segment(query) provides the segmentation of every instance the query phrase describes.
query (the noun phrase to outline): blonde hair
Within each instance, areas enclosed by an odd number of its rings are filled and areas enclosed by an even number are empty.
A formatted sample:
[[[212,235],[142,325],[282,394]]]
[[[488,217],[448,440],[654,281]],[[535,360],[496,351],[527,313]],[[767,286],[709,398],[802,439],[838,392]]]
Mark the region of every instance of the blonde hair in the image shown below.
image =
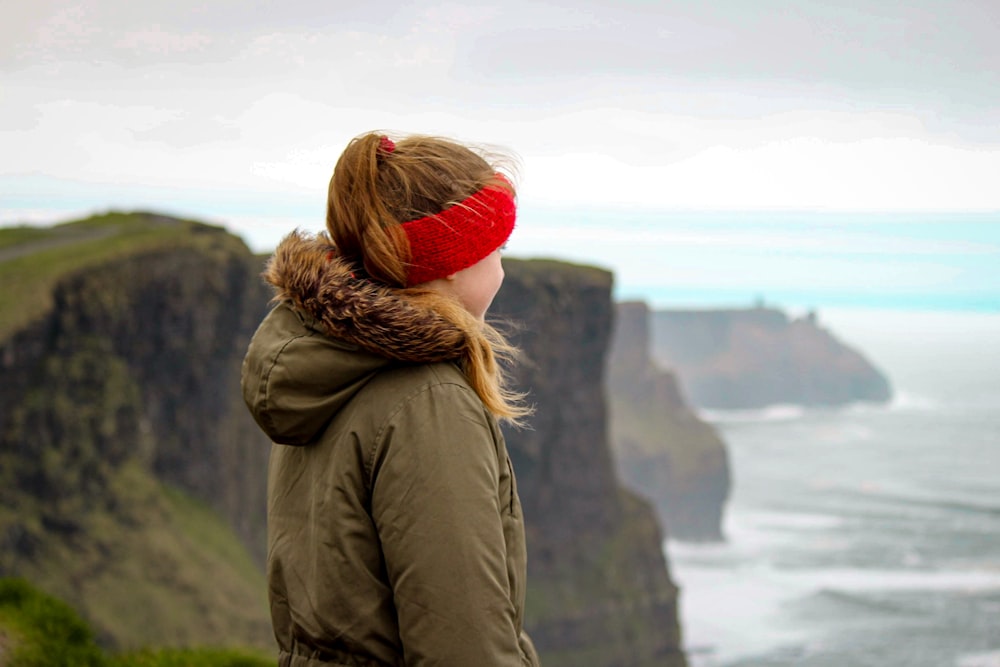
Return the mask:
[[[410,247],[401,223],[436,214],[488,186],[504,188],[514,194],[511,182],[496,175],[505,164],[501,156],[481,154],[459,143],[442,138],[416,135],[399,140],[391,150],[387,150],[381,133],[368,133],[352,140],[338,160],[329,184],[326,227],[340,257],[361,270],[372,280],[398,289],[400,295],[417,305],[434,311],[465,333],[465,344],[460,361],[462,370],[486,408],[496,417],[516,424],[532,411],[521,403],[523,395],[510,389],[504,367],[518,356],[518,352],[497,329],[468,312],[456,299],[439,291],[420,286],[406,287]]]

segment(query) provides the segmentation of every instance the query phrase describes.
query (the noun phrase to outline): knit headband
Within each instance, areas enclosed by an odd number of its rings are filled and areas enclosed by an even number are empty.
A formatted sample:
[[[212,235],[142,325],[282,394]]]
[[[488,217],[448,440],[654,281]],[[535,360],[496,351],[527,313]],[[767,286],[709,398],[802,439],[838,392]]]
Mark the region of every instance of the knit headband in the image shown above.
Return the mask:
[[[505,188],[489,185],[437,214],[406,222],[401,224],[409,240],[411,258],[408,270],[407,285],[411,286],[451,275],[477,263],[502,246],[510,236],[515,225],[516,207],[512,196]]]

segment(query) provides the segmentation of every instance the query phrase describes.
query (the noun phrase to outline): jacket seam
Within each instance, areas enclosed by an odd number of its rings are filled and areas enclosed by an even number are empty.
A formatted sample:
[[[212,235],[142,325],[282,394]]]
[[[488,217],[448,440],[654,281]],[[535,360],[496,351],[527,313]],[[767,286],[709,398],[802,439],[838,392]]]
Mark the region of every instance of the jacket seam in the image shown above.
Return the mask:
[[[504,455],[510,481],[510,489],[509,512],[512,516],[516,516],[514,499],[516,494],[515,480],[513,466],[509,454]]]
[[[366,474],[369,492],[374,489],[374,459],[376,450],[383,435],[398,414],[414,399],[419,395],[436,387],[454,386],[463,391],[472,392],[470,388],[458,382],[436,378],[429,379],[423,384],[402,398],[391,412],[386,417],[376,432],[368,448],[365,459]]]

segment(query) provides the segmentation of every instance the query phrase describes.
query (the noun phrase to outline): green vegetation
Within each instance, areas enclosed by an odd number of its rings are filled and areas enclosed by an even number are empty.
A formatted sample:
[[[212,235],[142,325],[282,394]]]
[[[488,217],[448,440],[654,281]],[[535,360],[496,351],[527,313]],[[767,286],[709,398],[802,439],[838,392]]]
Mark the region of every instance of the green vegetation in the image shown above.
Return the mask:
[[[91,627],[100,646],[123,650],[232,643],[273,652],[263,573],[231,526],[212,507],[162,483],[153,469],[154,451],[165,444],[155,441],[138,378],[126,359],[115,355],[104,332],[62,331],[66,344],[33,363],[30,382],[6,397],[0,434],[0,534],[6,541],[0,552],[0,574],[17,574],[69,604]],[[51,313],[60,282],[81,280],[83,302],[67,305],[82,312],[115,315],[129,305],[127,291],[107,282],[88,289],[86,281],[105,266],[129,261],[127,275],[142,274],[146,257],[156,254],[185,261],[195,252],[210,265],[229,266],[250,254],[241,241],[220,228],[148,213],[111,213],[51,228],[0,229],[0,341]],[[146,654],[144,664],[172,664],[170,654]],[[0,667],[9,641],[0,631]]]
[[[612,281],[612,274],[607,270],[589,265],[575,264],[561,260],[540,258],[527,260],[505,257],[503,261],[512,275],[516,274],[518,278],[530,286],[540,282],[548,283],[554,281],[559,281],[564,278],[572,281],[574,285],[588,285],[603,288],[610,288]]]
[[[53,666],[96,667],[263,667],[273,665],[275,660],[259,652],[243,649],[201,648],[195,649],[148,649],[117,655],[107,655],[98,647],[91,629],[66,603],[44,594],[23,579],[0,579],[0,665],[7,667],[46,667]]]
[[[75,272],[119,257],[172,247],[191,247],[209,251],[240,246],[243,253],[247,250],[239,239],[219,228],[188,220],[182,220],[150,213],[137,212],[129,213],[113,212],[49,228],[19,227],[0,229],[0,283],[5,287],[0,294],[0,340],[40,317],[52,307],[52,291],[58,281]]]
[[[101,638],[102,644],[133,650],[148,646],[200,646],[222,639],[261,649],[273,647],[268,617],[265,578],[231,528],[210,508],[179,491],[165,487],[136,462],[130,462],[106,479],[105,502],[74,515],[72,530],[64,534],[45,529],[45,504],[22,497],[18,499],[19,513],[0,513],[0,526],[26,536],[37,546],[31,554],[20,555],[9,553],[0,556],[0,571],[16,572],[71,603],[90,622]]]
[[[67,604],[40,593],[22,579],[1,579],[0,584],[0,638],[4,645],[0,651],[0,659],[6,667],[44,667],[50,665],[77,665],[81,667],[101,667],[105,662],[90,629]]]
[[[35,241],[39,241],[51,238],[53,235],[53,229],[46,227],[18,226],[0,229],[0,250],[17,245]]]

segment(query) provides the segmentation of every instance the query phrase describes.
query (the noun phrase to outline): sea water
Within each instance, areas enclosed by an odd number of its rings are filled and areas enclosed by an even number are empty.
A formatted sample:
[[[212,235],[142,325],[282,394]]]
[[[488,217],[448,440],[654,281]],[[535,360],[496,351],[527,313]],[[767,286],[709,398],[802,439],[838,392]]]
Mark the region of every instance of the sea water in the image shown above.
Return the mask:
[[[855,405],[834,409],[806,409],[791,405],[750,412],[708,412],[701,415],[714,424],[728,445],[734,482],[724,521],[725,543],[716,545],[667,544],[674,577],[681,588],[681,615],[692,667],[801,666],[1000,667],[1000,314],[842,313],[828,315],[825,325],[871,358],[893,381],[897,393],[889,406]]]

